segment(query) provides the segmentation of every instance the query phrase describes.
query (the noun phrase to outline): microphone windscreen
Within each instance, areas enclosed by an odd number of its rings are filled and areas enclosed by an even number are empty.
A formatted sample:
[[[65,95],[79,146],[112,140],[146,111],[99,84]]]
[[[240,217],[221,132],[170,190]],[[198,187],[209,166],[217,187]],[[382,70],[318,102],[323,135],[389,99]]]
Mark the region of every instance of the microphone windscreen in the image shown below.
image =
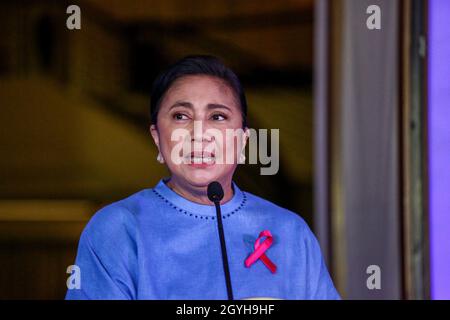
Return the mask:
[[[224,192],[222,187],[220,183],[216,181],[210,182],[207,188],[207,194],[210,201],[215,202],[222,200],[224,196]]]

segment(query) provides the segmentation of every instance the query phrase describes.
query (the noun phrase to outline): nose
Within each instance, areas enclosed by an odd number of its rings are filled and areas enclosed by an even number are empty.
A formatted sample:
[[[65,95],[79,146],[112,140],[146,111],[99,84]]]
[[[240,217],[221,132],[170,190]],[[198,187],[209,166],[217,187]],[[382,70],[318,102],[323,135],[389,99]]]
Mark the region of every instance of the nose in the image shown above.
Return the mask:
[[[198,143],[207,142],[211,142],[215,140],[214,136],[207,132],[208,128],[203,121],[199,120],[196,120],[191,128],[190,132],[191,138],[191,142]]]

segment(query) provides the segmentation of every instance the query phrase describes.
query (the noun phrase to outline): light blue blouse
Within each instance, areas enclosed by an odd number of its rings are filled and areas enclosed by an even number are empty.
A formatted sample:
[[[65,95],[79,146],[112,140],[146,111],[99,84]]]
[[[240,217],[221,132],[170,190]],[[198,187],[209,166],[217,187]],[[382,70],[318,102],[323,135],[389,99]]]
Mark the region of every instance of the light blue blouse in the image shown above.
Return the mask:
[[[164,178],[155,187],[142,190],[126,198],[103,207],[91,219],[83,231],[79,242],[76,263],[80,271],[80,288],[68,289],[65,299],[227,299],[227,293],[214,205],[202,205],[183,198],[166,185]],[[318,242],[305,221],[298,215],[250,193],[242,191],[233,181],[234,196],[221,206],[233,294],[235,299],[254,297],[269,297],[283,299],[340,299],[333,284],[323,260]],[[244,261],[254,249],[254,243],[262,230],[270,230],[274,241],[265,254],[278,267],[274,274],[259,260],[248,268],[244,266]]]

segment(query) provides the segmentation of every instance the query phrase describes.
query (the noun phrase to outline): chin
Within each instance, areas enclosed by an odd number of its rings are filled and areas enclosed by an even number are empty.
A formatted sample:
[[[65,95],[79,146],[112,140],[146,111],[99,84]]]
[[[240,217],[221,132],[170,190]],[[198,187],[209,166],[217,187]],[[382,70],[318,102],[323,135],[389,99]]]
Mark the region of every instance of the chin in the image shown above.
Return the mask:
[[[221,177],[221,173],[216,171],[210,171],[198,169],[199,170],[190,170],[190,172],[186,173],[185,178],[190,184],[195,186],[198,187],[205,187],[211,182],[217,180]]]
[[[218,179],[216,175],[214,175],[203,173],[193,173],[195,174],[191,174],[185,179],[188,180],[190,184],[195,186],[198,187],[205,187],[211,182]]]

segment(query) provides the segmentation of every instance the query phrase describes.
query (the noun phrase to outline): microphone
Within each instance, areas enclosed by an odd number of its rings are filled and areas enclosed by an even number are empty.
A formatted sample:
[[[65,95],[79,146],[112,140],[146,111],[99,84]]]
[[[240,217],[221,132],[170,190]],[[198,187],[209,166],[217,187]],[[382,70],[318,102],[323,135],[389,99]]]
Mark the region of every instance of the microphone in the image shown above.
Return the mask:
[[[214,181],[208,184],[207,191],[208,199],[215,204],[217,220],[221,248],[223,265],[225,276],[227,292],[228,296],[228,300],[233,300],[233,294],[229,269],[225,240],[223,228],[222,218],[220,206],[220,202],[224,196],[224,192],[220,182]]]

